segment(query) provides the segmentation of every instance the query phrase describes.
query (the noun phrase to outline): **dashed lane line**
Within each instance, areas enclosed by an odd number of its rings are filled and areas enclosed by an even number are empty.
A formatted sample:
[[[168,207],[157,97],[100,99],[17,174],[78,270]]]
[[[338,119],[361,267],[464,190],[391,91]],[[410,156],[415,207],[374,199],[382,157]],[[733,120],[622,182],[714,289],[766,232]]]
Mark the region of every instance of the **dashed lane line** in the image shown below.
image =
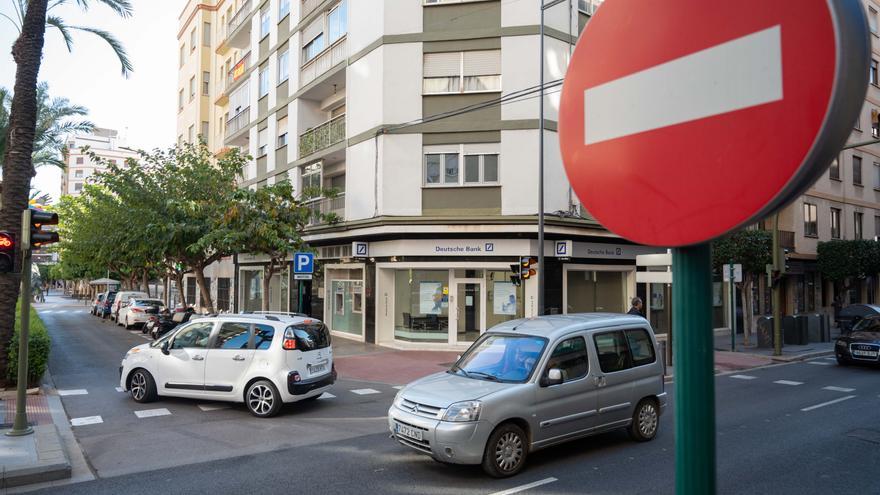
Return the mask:
[[[736,375],[730,375],[730,378],[745,380],[753,380],[758,378],[758,377],[750,375],[746,375],[738,374]]]
[[[778,380],[773,382],[774,383],[784,385],[792,386],[796,386],[803,385],[803,382],[792,381],[788,380]]]
[[[85,389],[68,389],[66,390],[57,390],[59,396],[64,396],[87,395],[88,391]]]
[[[851,399],[857,397],[854,395],[848,395],[848,396],[818,404],[801,409],[802,412],[806,412],[814,410],[823,407],[834,404]]]
[[[152,409],[146,410],[134,411],[134,413],[137,417],[141,419],[151,417],[171,415],[171,412],[166,408],[159,408],[157,409]]]
[[[381,392],[377,390],[369,388],[364,388],[366,389],[355,389],[350,391],[353,393],[359,395],[361,395],[380,394]]]
[[[510,495],[528,490],[552,483],[558,481],[557,478],[551,477],[535,482],[511,488],[507,490],[492,493],[491,495]]]
[[[82,426],[96,424],[100,424],[104,422],[101,416],[88,416],[90,417],[73,418],[70,420],[71,426]]]
[[[813,365],[830,366],[833,364],[829,362],[819,361],[807,361],[807,364]]]
[[[832,386],[823,387],[823,390],[842,392],[848,393],[852,392],[856,389],[851,388]]]

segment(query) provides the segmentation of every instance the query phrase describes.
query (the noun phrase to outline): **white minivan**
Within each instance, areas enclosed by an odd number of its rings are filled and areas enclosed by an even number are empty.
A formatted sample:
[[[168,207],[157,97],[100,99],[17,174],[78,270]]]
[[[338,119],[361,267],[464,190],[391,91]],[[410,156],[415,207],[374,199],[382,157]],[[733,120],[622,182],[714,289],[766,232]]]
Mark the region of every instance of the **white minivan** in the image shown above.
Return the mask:
[[[183,325],[155,342],[134,347],[127,352],[120,365],[120,385],[138,403],[154,402],[160,396],[169,396],[244,403],[254,416],[269,417],[278,413],[283,403],[317,399],[335,383],[337,376],[334,364],[329,328],[319,320],[297,315],[275,314],[233,314],[198,318]]]
[[[128,304],[131,297],[132,298],[146,298],[150,297],[143,291],[121,291],[117,293],[111,305],[110,312],[110,317],[112,321],[116,321],[118,325],[122,323],[119,318],[119,311],[123,304]]]

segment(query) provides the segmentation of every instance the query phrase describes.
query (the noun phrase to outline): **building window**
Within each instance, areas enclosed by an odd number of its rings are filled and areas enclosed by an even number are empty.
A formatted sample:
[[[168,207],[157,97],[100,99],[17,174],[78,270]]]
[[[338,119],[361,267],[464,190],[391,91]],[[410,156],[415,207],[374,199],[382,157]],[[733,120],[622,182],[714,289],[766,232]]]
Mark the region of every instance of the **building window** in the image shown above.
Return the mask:
[[[180,91],[179,89],[178,102],[178,109],[180,112],[183,108],[184,102],[184,91],[182,88]]]
[[[498,182],[498,154],[483,154],[465,155],[464,160],[465,169],[464,174],[464,184],[494,183]]]
[[[74,173],[74,178],[83,178],[83,170],[79,169],[81,170],[75,170]]]
[[[397,269],[395,273],[394,293],[394,338],[399,340],[424,343],[429,342],[449,342],[449,294],[444,294],[444,288],[449,289],[449,270]],[[517,288],[510,292],[517,294]]]
[[[841,210],[837,208],[830,208],[830,234],[831,238],[838,239],[841,237],[840,224],[840,220]]]
[[[870,75],[869,79],[871,84],[876,85],[878,84],[878,61],[872,58],[870,65]]]
[[[324,48],[324,42],[323,33],[319,32],[317,35],[304,45],[303,50],[303,58],[304,64],[315,58],[318,54],[322,52]]]
[[[290,0],[280,0],[279,5],[279,22],[286,16],[290,13]]]
[[[840,180],[840,171],[838,159],[834,159],[831,163],[829,170],[829,178],[833,180]]]
[[[207,121],[202,121],[201,123],[200,136],[201,140],[207,143],[209,134],[209,122]]]
[[[74,183],[74,192],[81,192],[83,187],[83,183],[81,183],[77,182],[79,183]]]
[[[267,154],[267,149],[268,129],[263,129],[258,132],[258,143],[257,156],[261,157]]]
[[[347,0],[342,0],[336,7],[329,12],[327,19],[329,42],[331,45],[336,41],[346,35],[347,31]]]
[[[876,162],[874,162],[874,174],[873,187],[876,189],[880,190],[880,163]]]
[[[818,235],[817,216],[817,206],[814,204],[804,203],[803,210],[804,208],[804,236],[816,237]]]
[[[424,169],[424,185],[429,186],[471,185],[496,184],[499,180],[499,155],[494,152],[472,152],[465,149],[466,145],[460,147],[458,152],[435,152],[429,151],[425,152]]]
[[[278,84],[279,84],[289,79],[289,50],[286,50],[278,56]]]
[[[262,38],[269,34],[270,26],[270,13],[268,9],[260,12],[260,38]]]
[[[287,145],[288,141],[288,121],[286,116],[278,120],[277,125],[277,147],[280,148]]]
[[[320,162],[303,166],[301,181],[302,188],[300,189],[307,195],[315,195],[316,192],[322,189],[322,167]]]
[[[210,71],[203,71],[202,86],[202,96],[209,96],[210,86]]]
[[[179,67],[183,67],[185,59],[185,44],[180,45],[179,56]]]
[[[216,302],[217,310],[221,310],[226,311],[230,310],[230,288],[231,290],[230,278],[220,277],[222,278],[218,278],[217,289],[217,300]]]
[[[872,33],[877,34],[878,32],[878,18],[877,20],[878,12],[873,7],[869,7],[869,13],[868,18],[869,22],[869,26]]]
[[[184,142],[184,138],[182,133],[178,137],[177,141],[177,145],[180,146],[182,146]]]
[[[268,66],[260,70],[259,75],[259,98],[262,98],[268,94],[269,88],[269,76]]]
[[[194,142],[194,137],[195,129],[194,125],[190,125],[188,129],[188,140],[189,144]]]
[[[191,103],[194,99],[196,93],[196,89],[195,78],[194,76],[190,78],[189,85],[189,100]]]
[[[880,216],[876,215],[875,216],[875,240],[877,239],[876,238],[880,237]]]
[[[863,239],[863,212],[854,212],[854,239]]]
[[[195,26],[190,33],[190,38],[191,52],[195,50],[196,48],[196,43],[197,37],[196,39],[197,34]]]
[[[76,159],[76,163],[77,165],[81,165],[84,164],[84,157],[77,157]]]
[[[852,163],[853,172],[853,176],[852,180],[854,185],[862,186],[862,158],[858,156],[853,156]]]
[[[477,92],[494,92],[501,91],[501,65],[500,50],[480,50],[476,51],[433,53],[424,53],[423,66],[424,77],[423,88],[423,94],[447,94]]]
[[[208,22],[203,22],[203,45],[207,47],[211,45],[211,24]]]
[[[861,115],[857,116],[854,126],[854,129],[858,131],[861,131],[861,125],[860,118],[861,120]]]

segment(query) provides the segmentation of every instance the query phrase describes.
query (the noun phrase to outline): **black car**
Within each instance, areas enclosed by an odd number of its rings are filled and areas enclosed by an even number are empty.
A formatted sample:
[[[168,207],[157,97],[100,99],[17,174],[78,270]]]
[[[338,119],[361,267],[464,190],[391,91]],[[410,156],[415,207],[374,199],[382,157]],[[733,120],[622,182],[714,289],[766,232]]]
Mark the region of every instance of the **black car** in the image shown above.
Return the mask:
[[[842,365],[857,364],[880,364],[880,315],[870,315],[860,319],[853,327],[851,331],[845,331],[835,342],[835,352],[838,364]]]
[[[99,317],[100,315],[102,319],[106,319],[110,314],[112,305],[115,300],[116,295],[118,291],[111,291],[106,293],[102,306],[99,310],[97,314]]]
[[[835,320],[842,333],[848,332],[861,320],[869,316],[876,315],[880,315],[880,306],[869,304],[852,304],[840,310]]]

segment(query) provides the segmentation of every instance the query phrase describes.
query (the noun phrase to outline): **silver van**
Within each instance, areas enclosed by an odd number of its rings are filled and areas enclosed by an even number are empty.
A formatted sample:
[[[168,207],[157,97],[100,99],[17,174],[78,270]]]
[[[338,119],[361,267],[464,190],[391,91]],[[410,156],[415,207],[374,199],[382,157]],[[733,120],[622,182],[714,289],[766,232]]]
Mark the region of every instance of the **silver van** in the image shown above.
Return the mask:
[[[649,323],[642,317],[616,314],[574,314],[547,316],[510,321],[492,328],[479,338],[449,370],[425,377],[409,384],[398,393],[389,411],[388,421],[392,437],[402,444],[444,463],[480,464],[490,476],[511,477],[522,469],[530,452],[567,441],[624,427],[634,440],[649,441],[656,435],[661,412],[667,405],[661,354]]]

